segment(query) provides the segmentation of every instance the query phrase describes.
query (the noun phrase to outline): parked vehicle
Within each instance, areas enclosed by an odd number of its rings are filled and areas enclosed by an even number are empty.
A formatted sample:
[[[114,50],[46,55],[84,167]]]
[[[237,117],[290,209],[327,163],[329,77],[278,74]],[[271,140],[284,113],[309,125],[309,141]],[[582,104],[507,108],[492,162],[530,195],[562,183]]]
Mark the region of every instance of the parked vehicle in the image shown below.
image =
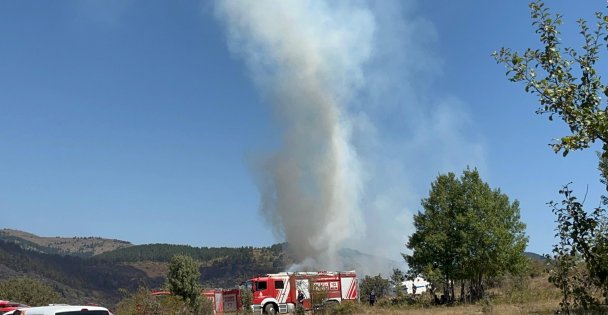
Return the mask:
[[[246,287],[250,289],[253,293],[252,310],[256,313],[270,314],[295,312],[298,301],[297,295],[301,292],[304,296],[301,306],[306,310],[321,306],[312,304],[311,297],[311,288],[318,288],[324,290],[323,305],[341,303],[344,301],[358,301],[358,283],[355,271],[330,272],[320,271],[318,272],[285,272],[260,276],[251,279],[245,283]]]
[[[27,305],[15,302],[8,301],[4,300],[0,300],[0,314],[3,314],[7,312],[21,308],[29,307]]]
[[[61,304],[63,305],[53,305],[37,307],[32,307],[20,308],[16,310],[11,311],[5,315],[71,315],[113,315],[107,308],[96,306],[76,306]]]
[[[405,288],[407,294],[421,294],[427,291],[428,287],[430,283],[423,278],[421,277],[417,277],[413,279],[415,280],[407,280],[403,282],[402,283],[402,287]]]

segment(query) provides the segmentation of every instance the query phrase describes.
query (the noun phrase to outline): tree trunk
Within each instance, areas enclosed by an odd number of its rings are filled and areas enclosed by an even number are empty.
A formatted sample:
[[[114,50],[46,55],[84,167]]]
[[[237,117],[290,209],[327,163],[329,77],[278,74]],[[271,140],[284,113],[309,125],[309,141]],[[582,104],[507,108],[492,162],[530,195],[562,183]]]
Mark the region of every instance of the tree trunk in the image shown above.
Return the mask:
[[[450,280],[451,284],[450,288],[451,290],[451,298],[450,302],[454,302],[455,300],[455,295],[454,284],[453,280]]]
[[[463,280],[461,280],[460,296],[459,300],[462,302],[466,301],[465,300],[465,281]]]

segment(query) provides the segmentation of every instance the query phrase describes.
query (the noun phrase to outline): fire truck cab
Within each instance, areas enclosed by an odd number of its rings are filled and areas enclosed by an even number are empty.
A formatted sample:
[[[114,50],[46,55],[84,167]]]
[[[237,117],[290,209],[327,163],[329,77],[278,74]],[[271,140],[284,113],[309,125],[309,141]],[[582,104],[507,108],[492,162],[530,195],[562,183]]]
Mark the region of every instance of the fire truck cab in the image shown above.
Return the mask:
[[[304,299],[301,305],[306,311],[319,305],[312,305],[312,299],[311,295],[315,292],[323,292],[322,300],[322,304],[341,303],[346,300],[355,301],[358,299],[358,293],[357,280],[355,271],[346,271],[344,272],[286,272],[261,276],[249,280],[244,284],[253,292],[252,308],[255,313],[270,314],[295,312],[298,302],[297,297],[300,292],[304,294]],[[310,290],[314,288],[318,290]]]

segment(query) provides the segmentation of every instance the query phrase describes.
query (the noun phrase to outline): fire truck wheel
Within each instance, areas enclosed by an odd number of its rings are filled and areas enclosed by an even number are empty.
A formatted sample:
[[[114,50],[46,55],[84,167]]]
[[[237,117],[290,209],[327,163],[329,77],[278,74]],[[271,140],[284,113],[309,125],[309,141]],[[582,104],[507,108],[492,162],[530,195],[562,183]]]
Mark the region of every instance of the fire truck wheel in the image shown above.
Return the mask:
[[[276,314],[276,310],[272,304],[268,303],[264,308],[265,313],[268,314],[272,315]]]

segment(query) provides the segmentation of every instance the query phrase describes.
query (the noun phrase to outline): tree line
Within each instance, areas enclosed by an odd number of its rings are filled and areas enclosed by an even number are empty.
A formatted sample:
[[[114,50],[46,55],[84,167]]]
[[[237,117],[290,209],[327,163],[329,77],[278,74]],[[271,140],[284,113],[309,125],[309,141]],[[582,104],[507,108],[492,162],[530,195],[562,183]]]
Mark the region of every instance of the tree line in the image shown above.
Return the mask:
[[[210,261],[219,258],[231,256],[252,256],[253,247],[241,247],[237,248],[225,247],[195,247],[187,245],[159,244],[147,244],[143,245],[138,245],[122,248],[96,255],[95,258],[114,262],[128,262],[147,261],[170,262],[172,258],[177,255],[185,255],[201,261]],[[260,249],[271,250],[267,247]]]

